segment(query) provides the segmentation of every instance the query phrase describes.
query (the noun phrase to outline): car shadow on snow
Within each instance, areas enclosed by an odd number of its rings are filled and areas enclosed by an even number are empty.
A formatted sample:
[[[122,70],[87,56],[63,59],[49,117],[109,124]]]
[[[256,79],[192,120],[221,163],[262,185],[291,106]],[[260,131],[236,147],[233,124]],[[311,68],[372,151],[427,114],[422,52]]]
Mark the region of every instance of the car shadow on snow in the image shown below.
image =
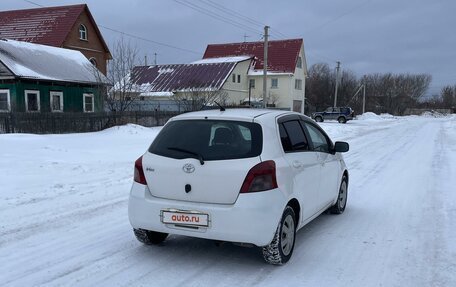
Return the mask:
[[[268,266],[263,261],[261,248],[240,246],[229,242],[219,242],[211,240],[175,235],[170,235],[164,242],[158,245],[146,246],[138,244],[139,252],[142,256],[146,256],[145,260],[150,261],[146,258],[153,258],[155,262],[159,258],[160,263],[166,265],[168,262],[174,266],[180,266],[184,267],[195,263],[211,268],[235,266],[243,266],[245,269],[250,267],[255,268]],[[333,237],[335,232],[338,232],[338,223],[344,218],[344,214],[339,216],[330,214],[323,213],[297,232],[297,236],[294,253],[290,263],[294,261],[307,261],[307,253],[313,249],[312,245],[328,237]],[[347,213],[351,212],[347,209]]]

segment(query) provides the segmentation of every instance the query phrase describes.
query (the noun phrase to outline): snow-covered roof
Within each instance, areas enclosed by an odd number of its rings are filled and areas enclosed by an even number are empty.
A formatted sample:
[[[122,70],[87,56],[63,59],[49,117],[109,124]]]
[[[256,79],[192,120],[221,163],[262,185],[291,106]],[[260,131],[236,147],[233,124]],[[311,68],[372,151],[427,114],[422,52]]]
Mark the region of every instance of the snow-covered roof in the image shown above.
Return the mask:
[[[254,58],[251,56],[233,56],[231,57],[225,57],[209,58],[196,61],[195,61],[190,64],[202,64],[215,63],[219,63],[240,62],[248,60]]]
[[[249,70],[248,73],[249,76],[263,76],[264,71],[262,70]],[[272,75],[270,76],[277,75],[291,75],[294,73],[288,72],[275,72],[267,71],[267,75]]]
[[[146,94],[152,92],[168,92],[203,91],[215,91],[221,88],[232,71],[238,62],[222,62],[220,63],[189,64],[154,65],[150,66],[138,66],[133,68],[131,75],[124,81],[130,81],[130,77],[133,84],[132,91]],[[113,87],[116,89],[122,83],[118,83]]]
[[[82,53],[78,51],[48,46],[18,41],[10,40],[0,39],[0,61],[14,76],[19,78],[65,82],[92,84],[96,84],[101,82],[106,83],[108,82],[105,76],[91,64],[87,58]]]
[[[174,95],[174,93],[172,92],[144,92],[140,93],[140,96],[153,97],[170,97]]]

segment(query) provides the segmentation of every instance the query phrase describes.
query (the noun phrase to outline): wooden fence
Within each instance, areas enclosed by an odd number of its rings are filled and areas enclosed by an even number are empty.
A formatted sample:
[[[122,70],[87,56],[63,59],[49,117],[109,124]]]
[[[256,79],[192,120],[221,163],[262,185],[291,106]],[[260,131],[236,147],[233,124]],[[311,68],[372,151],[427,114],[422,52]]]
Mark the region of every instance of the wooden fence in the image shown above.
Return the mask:
[[[130,111],[121,113],[117,112],[87,113],[0,113],[0,133],[28,133],[45,134],[50,133],[57,134],[62,133],[85,132],[92,132],[101,130],[118,125],[123,125],[129,123],[137,124],[148,127],[164,125],[170,118],[179,114],[178,112],[160,111]]]

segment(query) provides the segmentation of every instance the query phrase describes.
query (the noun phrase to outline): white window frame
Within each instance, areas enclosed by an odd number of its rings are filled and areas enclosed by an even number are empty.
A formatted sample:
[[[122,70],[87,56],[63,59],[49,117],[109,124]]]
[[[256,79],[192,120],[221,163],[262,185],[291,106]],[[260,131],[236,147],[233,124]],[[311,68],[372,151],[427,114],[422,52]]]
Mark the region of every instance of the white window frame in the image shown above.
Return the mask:
[[[271,78],[271,87],[269,88],[274,89],[278,89],[278,85],[279,81],[278,78]],[[276,83],[275,87],[273,84],[275,79]]]
[[[298,56],[297,62],[296,66],[298,67],[296,68],[302,68],[302,60],[301,56]]]
[[[302,90],[302,79],[295,79],[295,89],[298,90]]]
[[[255,89],[256,82],[255,79],[249,79],[249,88],[254,89]]]
[[[0,93],[6,93],[7,95],[7,109],[5,110],[1,110],[0,108],[0,112],[7,112],[11,111],[11,105],[10,94],[10,90],[8,89],[0,89]]]
[[[98,64],[95,57],[91,57],[89,60],[93,66],[94,65],[96,67],[97,67],[97,63]]]
[[[25,90],[24,93],[25,98],[25,102],[26,112],[40,112],[40,91],[38,90]],[[29,111],[28,100],[28,94],[36,94],[37,96],[37,110],[35,111]]]
[[[81,40],[83,40],[87,41],[88,37],[88,33],[87,28],[84,24],[80,24],[78,31],[79,33],[79,39]]]
[[[63,92],[61,91],[50,91],[50,108],[51,112],[63,112]],[[53,97],[55,96],[59,96],[60,98],[60,110],[54,110],[53,107]]]
[[[94,95],[91,93],[83,93],[83,111],[89,113],[95,112],[94,111]],[[91,97],[92,99],[92,109],[91,111],[87,111],[86,108],[86,97]]]

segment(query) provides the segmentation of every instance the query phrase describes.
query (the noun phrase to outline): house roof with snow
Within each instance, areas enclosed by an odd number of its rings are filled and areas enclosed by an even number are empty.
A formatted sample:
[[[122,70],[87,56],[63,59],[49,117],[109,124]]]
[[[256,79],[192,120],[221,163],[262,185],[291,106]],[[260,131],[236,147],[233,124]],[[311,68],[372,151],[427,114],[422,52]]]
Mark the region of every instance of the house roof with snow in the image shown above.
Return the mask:
[[[268,71],[282,73],[294,73],[295,71],[296,65],[300,51],[303,46],[303,39],[289,39],[287,40],[269,41],[268,50]],[[253,56],[257,58],[254,68],[256,70],[262,70],[264,63],[264,42],[245,42],[241,43],[213,44],[208,45],[204,54],[203,59],[222,57],[245,56]],[[302,58],[303,62],[306,60]]]
[[[11,40],[23,41],[52,46],[57,47],[62,47],[66,39],[72,28],[76,23],[81,13],[86,12],[96,31],[106,51],[109,53],[109,50],[86,4],[52,7],[48,7],[20,10],[0,11],[0,38],[13,39]]]
[[[88,84],[98,84],[101,82],[107,83],[107,79],[96,69],[82,53],[78,51],[25,42],[10,40],[0,39],[0,79],[16,78],[36,80],[66,82]]]
[[[219,90],[223,85],[237,64],[237,63],[248,60],[252,60],[252,57],[240,57],[233,59],[221,59],[204,61],[198,61],[194,63],[188,64],[155,65],[151,66],[138,66],[133,69],[131,75],[131,79],[137,88],[136,91],[146,95],[154,94],[154,92],[169,92],[195,90],[206,90],[210,91]]]

